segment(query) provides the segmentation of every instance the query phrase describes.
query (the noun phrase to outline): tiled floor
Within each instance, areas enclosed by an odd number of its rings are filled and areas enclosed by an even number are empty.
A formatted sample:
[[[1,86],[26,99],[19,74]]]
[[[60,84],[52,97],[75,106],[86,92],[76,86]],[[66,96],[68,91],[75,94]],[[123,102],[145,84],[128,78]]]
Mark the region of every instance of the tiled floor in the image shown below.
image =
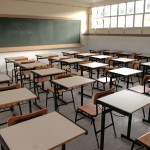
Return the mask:
[[[117,138],[114,137],[113,127],[109,127],[105,132],[105,147],[104,145],[105,150],[129,150],[131,147],[132,143],[120,137],[121,133],[122,133],[126,134],[127,130],[127,128],[128,118],[123,116],[122,115],[115,112],[113,112],[114,120],[117,134]],[[93,127],[90,120],[86,119],[84,119],[77,122],[77,123],[83,127],[87,130],[88,130],[88,134],[77,138],[76,139],[71,141],[66,144],[66,150],[98,150],[97,146],[94,133]],[[141,109],[133,114],[131,137],[134,139],[139,136],[150,130],[150,125],[145,123],[142,121],[143,117],[143,114]],[[70,119],[74,121],[75,117],[75,113],[72,102],[71,104],[61,106],[59,109],[60,113],[61,113]],[[81,89],[75,89],[74,92],[76,107],[80,106],[80,96],[77,92]],[[8,112],[5,112],[0,114],[0,121],[6,121],[9,116],[10,118],[11,114],[12,113]],[[40,95],[40,102],[38,102],[41,107],[45,107],[45,103],[46,95],[47,94],[43,93],[41,94]],[[48,109],[49,113],[53,111],[54,111],[54,103],[53,99],[49,99],[48,104]],[[97,129],[100,129],[101,121],[101,115],[99,115],[96,119],[96,125]],[[28,105],[26,104],[22,106],[23,114],[29,113],[28,112]],[[69,101],[71,97],[71,96],[70,92],[64,94],[64,100]],[[91,86],[87,86],[84,88],[86,93],[90,94],[91,92]],[[91,99],[84,97],[84,103],[92,102],[92,99]],[[111,122],[109,114],[107,114],[106,119],[106,124]],[[145,109],[146,113],[146,117],[147,117],[149,108],[148,105]],[[33,111],[35,111],[39,109],[37,107],[33,105]],[[16,114],[19,115],[19,111],[17,107],[15,109]],[[7,125],[4,125],[0,127],[1,128],[7,127]],[[125,86],[125,85],[122,81],[121,85]],[[96,90],[94,90],[94,93],[99,92]],[[61,148],[60,147],[55,150],[60,150]],[[100,138],[100,134],[98,134],[99,140]],[[121,89],[119,88],[119,90],[123,90]]]

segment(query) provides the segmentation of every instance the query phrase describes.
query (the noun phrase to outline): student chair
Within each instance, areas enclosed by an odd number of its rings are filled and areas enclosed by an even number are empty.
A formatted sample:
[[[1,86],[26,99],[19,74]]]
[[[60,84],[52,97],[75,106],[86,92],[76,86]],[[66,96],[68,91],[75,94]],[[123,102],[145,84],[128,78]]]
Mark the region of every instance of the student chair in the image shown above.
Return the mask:
[[[30,84],[31,77],[31,73],[32,74],[31,70],[26,70],[22,71],[21,77],[22,75],[23,77],[23,85],[27,83],[24,82],[24,80],[28,80]],[[22,62],[20,63],[22,64],[28,64],[37,62],[34,60],[30,60],[32,61]],[[17,74],[16,78],[17,84],[19,79],[20,73],[20,68],[19,71]],[[30,85],[30,86],[31,86],[32,85]]]
[[[140,70],[141,62],[141,60],[136,60],[132,62],[131,67],[133,69],[135,69]],[[133,76],[135,77],[139,78],[138,79],[139,84],[140,82],[140,74],[137,74]],[[131,81],[133,84],[137,82],[138,81],[134,81],[134,83],[131,75]]]
[[[71,57],[67,57],[69,58],[60,58],[60,59],[61,69],[65,70],[67,74],[69,71],[71,74],[71,67],[70,66],[65,64],[66,63],[61,62],[62,61],[67,59],[71,59]]]
[[[133,143],[131,149],[132,150],[134,149],[135,144],[141,145],[140,148],[136,149],[139,150],[141,149],[150,150],[150,131],[141,136],[136,139]]]
[[[104,91],[99,92],[95,94],[94,99],[92,103],[89,103],[79,107],[76,112],[75,121],[76,122],[86,117],[87,118],[91,119],[94,129],[95,136],[96,138],[98,148],[99,146],[98,137],[97,135],[100,131],[101,130],[97,131],[96,128],[95,123],[95,119],[93,118],[95,118],[102,112],[102,108],[101,105],[96,105],[96,102],[98,98],[101,98],[110,94],[114,93],[115,89],[114,91],[114,88],[111,88],[111,89]],[[111,124],[105,127],[105,129],[112,125],[113,127],[114,133],[116,138],[116,134],[113,118],[111,110],[110,112],[112,122]],[[79,118],[78,118],[78,114],[80,114],[84,116]]]
[[[58,99],[62,102],[60,103],[62,104],[58,105],[58,107],[65,104],[72,103],[73,103],[74,108],[75,112],[76,110],[74,99],[73,92],[73,88],[67,90],[63,89],[62,88],[58,86],[56,90],[58,92],[56,94]],[[72,96],[72,101],[67,102],[63,101],[63,93],[68,91],[69,91],[70,91]],[[51,98],[52,98],[52,97],[48,97],[49,92],[53,93],[53,97],[54,99],[54,87],[50,87],[47,89],[46,98],[46,106],[47,108],[48,99]],[[61,79],[73,76],[73,74],[69,73],[71,74],[61,74],[56,76],[55,79],[56,80],[57,79]],[[61,95],[61,100],[60,98]]]
[[[101,90],[106,90],[106,84],[110,83],[110,77],[108,71],[111,70],[118,68],[116,67],[112,67],[108,68],[107,69],[105,68],[104,72],[105,70],[104,75],[104,76],[97,79],[96,80],[97,82],[102,84],[103,85],[103,89]],[[117,85],[116,84],[117,80],[118,79],[114,78],[112,80],[112,84],[113,82],[116,88],[116,92],[117,90]]]
[[[14,67],[16,68],[12,69],[12,83],[13,81],[13,77],[17,78],[16,77],[15,74],[19,74],[20,70],[20,68],[18,67]],[[21,61],[28,60],[28,58],[20,58],[18,59],[13,60],[15,61]]]
[[[34,80],[35,83],[36,91],[38,95],[39,98],[39,94],[42,92],[39,92],[38,85],[39,84],[41,83],[42,85],[42,90],[44,90],[44,83],[48,81],[49,81],[50,83],[51,79],[50,77],[38,77],[34,79],[35,81]],[[37,70],[52,68],[53,66],[50,64],[51,65],[39,66],[34,69]],[[33,79],[32,78],[32,80],[33,80]]]

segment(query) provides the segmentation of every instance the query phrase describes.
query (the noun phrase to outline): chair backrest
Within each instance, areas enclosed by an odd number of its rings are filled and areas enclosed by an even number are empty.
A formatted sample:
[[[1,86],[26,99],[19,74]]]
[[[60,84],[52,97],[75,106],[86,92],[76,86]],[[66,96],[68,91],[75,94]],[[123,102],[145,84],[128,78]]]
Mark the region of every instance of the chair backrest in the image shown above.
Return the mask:
[[[56,76],[55,79],[60,79],[64,78],[71,77],[75,74],[71,73],[69,74],[61,74]]]
[[[80,64],[87,64],[92,62],[90,61],[82,61],[84,62],[80,62]]]
[[[35,63],[37,61],[33,60],[30,60],[32,61],[21,62],[21,64],[26,64]]]
[[[143,85],[147,84],[150,79],[150,75],[145,75],[144,77],[141,85]]]
[[[39,70],[44,69],[52,68],[52,67],[51,63],[50,65],[40,66],[36,67],[35,70]]]
[[[131,67],[134,69],[140,69],[141,60],[137,61],[136,59],[134,62],[133,60]]]
[[[102,97],[106,96],[115,92],[115,88],[112,88],[105,91],[102,91],[95,94],[93,104],[97,105],[96,104],[96,102],[98,98],[102,98]]]
[[[16,89],[20,88],[20,84],[13,84],[13,85],[2,87],[0,87],[0,91],[5,91],[9,90]]]
[[[48,111],[45,107],[45,109],[42,109],[36,112],[31,113],[26,115],[18,116],[13,117],[9,118],[7,122],[8,126],[14,125],[22,122],[25,121],[38,117],[44,115],[48,113]]]
[[[71,59],[71,57],[65,57],[63,58],[64,57],[60,58],[60,62],[62,60]]]
[[[113,63],[112,59],[117,59],[119,57],[114,57],[112,56],[108,58],[108,62],[109,66],[112,65],[113,65]]]
[[[19,61],[28,60],[28,58],[19,58],[15,59],[15,61]]]

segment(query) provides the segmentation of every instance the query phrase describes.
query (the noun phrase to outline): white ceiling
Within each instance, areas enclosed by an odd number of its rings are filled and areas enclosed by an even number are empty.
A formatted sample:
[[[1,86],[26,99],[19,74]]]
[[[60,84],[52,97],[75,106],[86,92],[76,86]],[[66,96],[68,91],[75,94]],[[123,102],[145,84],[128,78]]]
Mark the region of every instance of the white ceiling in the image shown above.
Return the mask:
[[[106,0],[15,0],[18,1],[24,1],[35,2],[46,3],[61,4],[70,5],[77,6],[88,7],[92,6],[90,5],[97,2],[108,1]]]

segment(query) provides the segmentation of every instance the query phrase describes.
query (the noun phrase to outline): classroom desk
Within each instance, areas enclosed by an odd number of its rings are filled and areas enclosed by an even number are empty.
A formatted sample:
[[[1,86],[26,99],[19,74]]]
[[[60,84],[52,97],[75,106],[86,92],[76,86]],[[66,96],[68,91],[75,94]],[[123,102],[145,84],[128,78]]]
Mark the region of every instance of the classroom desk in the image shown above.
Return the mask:
[[[132,52],[120,52],[122,53],[118,53],[118,57],[127,57],[128,58],[130,56],[134,55],[136,53]]]
[[[114,56],[117,55],[123,51],[112,50],[108,50],[110,51],[104,51],[103,54],[106,55],[110,55]]]
[[[75,57],[76,53],[77,54],[81,52],[73,51],[69,51],[67,52],[62,52],[63,54],[63,56],[70,56],[68,57],[73,56]]]
[[[72,58],[68,59],[60,60],[61,67],[61,69],[63,65],[67,65],[71,66],[73,64],[77,66],[76,70],[78,71],[78,65],[79,63],[85,61],[82,59],[75,58]]]
[[[141,54],[136,56],[139,60],[144,59],[148,62],[150,57],[150,54]]]
[[[47,64],[40,62],[34,62],[36,63],[22,64],[18,64],[18,65],[20,68],[20,74],[21,82],[21,86],[23,86],[22,72],[26,70],[31,70],[37,68],[35,67],[43,66],[47,65]]]
[[[108,111],[107,107],[108,108],[111,110],[116,111],[118,111],[117,112],[129,117],[128,122],[127,135],[125,135],[121,134],[121,137],[125,138],[133,142],[133,141],[130,136],[131,134],[131,128],[132,118],[132,114],[138,110],[150,104],[150,100],[148,96],[138,93],[128,90],[124,90],[117,92],[107,96],[101,98],[97,100],[97,104],[101,104],[103,106],[102,110],[101,127],[100,147],[100,150],[103,150],[104,148],[104,143],[105,129],[104,131],[105,123],[105,115]],[[139,130],[138,128],[137,130]]]
[[[23,56],[19,56],[17,57],[12,57],[4,58],[5,60],[6,68],[6,72],[8,76],[8,63],[13,63],[13,61],[22,60],[27,60],[28,58]]]
[[[18,70],[20,69],[16,69],[20,66],[21,63],[33,63],[34,61],[37,62],[39,61],[32,59],[27,59],[29,60],[24,60],[14,61],[13,60],[14,66],[15,80],[17,84],[17,82],[16,75],[17,77],[16,70],[20,71]]]
[[[111,74],[110,81],[110,87],[112,87],[112,79],[115,77],[122,76],[127,77],[127,86],[126,87],[128,90],[129,86],[129,77],[133,75],[135,75],[139,73],[143,73],[141,72],[143,71],[139,70],[128,68],[123,67],[123,68],[114,69],[112,70],[108,70],[109,74]]]
[[[60,62],[60,59],[63,58],[71,58],[67,56],[60,56],[56,57],[50,57],[49,60],[51,65],[53,62],[53,61],[56,62]]]
[[[62,145],[62,150],[65,150],[65,143],[66,143],[82,135],[86,134],[86,131],[65,117],[60,114],[56,112],[54,112],[47,114],[18,124],[2,129],[0,129],[0,141],[2,144],[5,150],[51,150]]]
[[[6,106],[10,105],[14,103],[26,101],[29,101],[29,112],[31,113],[32,111],[31,100],[38,98],[37,97],[36,95],[31,92],[31,91],[26,88],[18,88],[20,89],[16,89],[5,91],[0,92],[0,109],[2,106],[2,108]],[[1,125],[3,124],[5,123],[1,123]]]
[[[80,53],[76,55],[78,59],[79,58],[83,58],[81,59],[88,58],[91,56],[95,56],[97,54],[89,53]]]
[[[97,78],[99,78],[99,74],[100,68],[101,68],[108,65],[108,64],[96,62],[92,62],[90,63],[84,64],[80,64],[81,72],[82,77],[83,75],[83,71],[86,69],[88,69],[90,73],[90,78],[92,78],[92,71],[93,69],[97,69]]]
[[[8,75],[4,74],[0,74],[0,83],[8,83],[9,86],[9,84],[11,80],[11,79]]]
[[[36,94],[35,90],[36,92],[35,87],[35,79],[37,78],[49,76],[57,75],[63,73],[65,73],[65,71],[57,68],[48,68],[48,69],[34,70],[32,70],[33,76],[34,87],[34,91]]]
[[[111,56],[105,55],[97,55],[95,56],[91,56],[90,58],[93,62],[93,60],[100,61],[101,61],[101,60],[105,62],[105,60],[111,58]]]
[[[59,86],[65,89],[68,89],[81,86],[81,105],[83,105],[83,85],[91,83],[95,81],[95,80],[83,77],[84,76],[74,76],[65,78],[59,79],[50,81],[54,84],[54,91],[55,95],[54,93],[55,106],[55,110],[57,110],[58,107],[57,102],[56,91],[56,87]]]
[[[125,66],[123,67],[128,67],[128,64],[134,61],[135,61],[135,59],[127,58],[115,58],[117,59],[112,59],[113,63],[113,66],[117,65],[120,64],[118,65],[122,64]]]
[[[144,62],[146,63],[141,63],[141,66],[143,66],[143,74],[142,76],[144,79],[144,75],[148,74],[148,70],[150,67],[150,62]]]
[[[96,53],[100,54],[105,50],[89,50],[90,53]]]
[[[40,54],[36,55],[37,59],[37,61],[40,59],[46,59],[50,57],[57,57],[59,55],[55,54],[50,54],[52,53],[48,54]]]

